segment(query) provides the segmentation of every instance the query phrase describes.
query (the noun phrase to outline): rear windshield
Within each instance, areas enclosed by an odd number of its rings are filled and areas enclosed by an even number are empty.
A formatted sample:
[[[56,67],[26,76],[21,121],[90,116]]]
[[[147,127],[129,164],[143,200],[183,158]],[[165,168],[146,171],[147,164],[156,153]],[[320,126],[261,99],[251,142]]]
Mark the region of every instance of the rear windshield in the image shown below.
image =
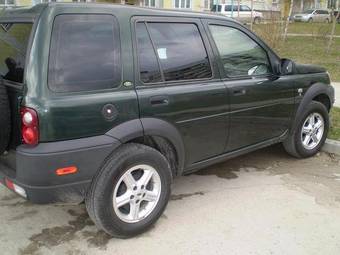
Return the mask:
[[[14,82],[22,83],[23,79],[25,64],[25,57],[30,35],[32,28],[32,24],[26,23],[0,23],[0,74],[3,79],[8,80]]]

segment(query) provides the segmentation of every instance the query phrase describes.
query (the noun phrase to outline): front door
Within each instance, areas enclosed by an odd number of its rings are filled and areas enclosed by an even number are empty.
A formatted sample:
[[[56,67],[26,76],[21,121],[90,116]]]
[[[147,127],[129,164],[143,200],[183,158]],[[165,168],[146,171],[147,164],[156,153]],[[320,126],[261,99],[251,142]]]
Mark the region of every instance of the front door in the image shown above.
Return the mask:
[[[225,146],[227,134],[227,123],[228,101],[227,92],[223,83],[218,76],[218,69],[215,65],[210,47],[202,25],[199,20],[182,18],[139,18],[133,22],[136,36],[136,89],[139,101],[141,118],[157,118],[167,122],[178,130],[184,143],[185,151],[185,162],[186,166],[222,153]]]
[[[212,21],[206,23],[207,28],[210,32],[210,38],[215,46],[216,55],[219,55],[221,71],[224,77],[224,82],[230,94],[230,112],[229,117],[230,125],[229,138],[225,151],[231,151],[262,142],[283,135],[288,129],[294,105],[294,85],[288,77],[281,77],[275,76],[272,72],[272,66],[268,54],[268,48],[257,38],[250,32],[237,24],[229,22],[216,22]]]

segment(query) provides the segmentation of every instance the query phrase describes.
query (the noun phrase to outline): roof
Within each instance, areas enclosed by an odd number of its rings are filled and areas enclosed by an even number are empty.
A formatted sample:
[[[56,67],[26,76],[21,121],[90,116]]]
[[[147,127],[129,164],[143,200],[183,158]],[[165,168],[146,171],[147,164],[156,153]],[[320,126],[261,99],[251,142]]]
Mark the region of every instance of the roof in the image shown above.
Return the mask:
[[[41,12],[46,8],[64,8],[69,9],[76,8],[87,9],[85,8],[102,9],[104,10],[111,9],[127,15],[128,16],[144,15],[157,16],[173,16],[184,17],[207,18],[211,18],[229,20],[236,21],[219,14],[215,14],[200,12],[189,11],[164,9],[150,8],[134,6],[115,4],[89,3],[58,3],[55,2],[51,3],[47,3],[39,4],[33,7],[28,8],[26,7],[7,9],[0,13],[0,19],[6,19],[6,20],[17,17],[31,19],[33,19],[40,15]]]

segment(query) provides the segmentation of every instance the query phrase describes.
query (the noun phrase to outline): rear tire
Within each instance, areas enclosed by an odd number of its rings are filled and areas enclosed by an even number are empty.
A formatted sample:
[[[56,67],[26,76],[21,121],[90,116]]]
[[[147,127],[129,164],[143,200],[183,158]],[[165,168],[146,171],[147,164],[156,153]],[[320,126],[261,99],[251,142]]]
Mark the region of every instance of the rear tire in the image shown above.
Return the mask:
[[[303,158],[310,157],[314,155],[319,152],[325,141],[328,133],[329,127],[329,115],[326,107],[320,102],[313,101],[309,104],[308,104],[301,116],[297,121],[292,132],[288,137],[283,143],[284,147],[288,154],[298,158]]]
[[[11,123],[10,112],[10,108],[9,101],[6,89],[3,85],[0,85],[0,136],[0,155],[5,151],[9,143],[10,139]]]
[[[120,147],[106,162],[99,173],[94,179],[85,201],[88,212],[91,218],[97,226],[109,234],[115,237],[124,238],[135,236],[145,231],[153,225],[162,214],[168,202],[171,190],[171,183],[172,177],[169,163],[161,153],[150,147],[139,144],[125,144]]]

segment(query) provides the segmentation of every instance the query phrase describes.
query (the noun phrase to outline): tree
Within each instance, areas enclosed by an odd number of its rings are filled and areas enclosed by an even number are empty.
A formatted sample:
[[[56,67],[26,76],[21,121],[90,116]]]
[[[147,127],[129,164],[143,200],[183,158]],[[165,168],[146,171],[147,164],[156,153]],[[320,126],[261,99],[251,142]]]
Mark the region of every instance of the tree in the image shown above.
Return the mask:
[[[337,7],[338,12],[336,18],[334,15],[334,11],[332,11],[332,15],[333,19],[332,26],[331,34],[330,34],[328,43],[326,51],[328,54],[330,51],[334,36],[335,32],[336,22],[337,24],[337,19],[339,19],[340,15],[340,0],[338,0],[338,9]]]
[[[286,0],[285,3],[285,5],[289,3],[290,2],[288,15],[287,15],[285,27],[284,31],[284,35],[283,40],[285,41],[287,36],[288,28],[290,20],[290,18],[292,14],[293,5],[294,1],[292,0]]]

